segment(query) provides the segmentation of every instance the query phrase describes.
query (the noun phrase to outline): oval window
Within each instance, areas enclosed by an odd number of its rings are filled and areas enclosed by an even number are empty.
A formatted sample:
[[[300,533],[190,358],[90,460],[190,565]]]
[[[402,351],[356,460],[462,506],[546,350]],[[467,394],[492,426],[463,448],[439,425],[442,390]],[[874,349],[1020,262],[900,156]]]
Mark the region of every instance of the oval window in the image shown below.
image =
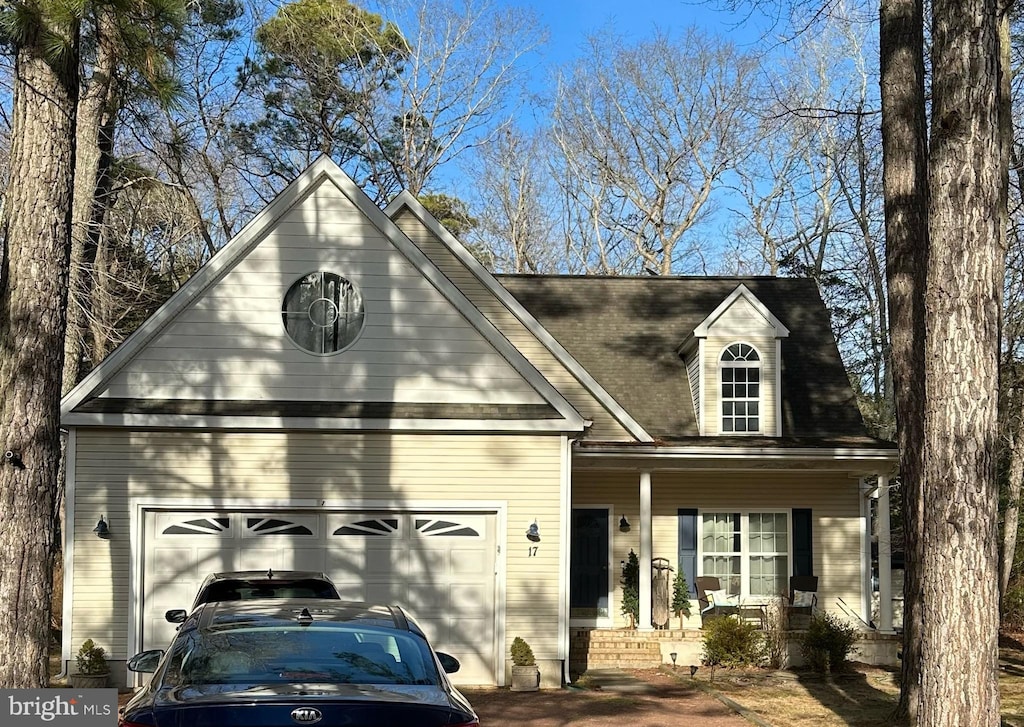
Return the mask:
[[[294,283],[285,295],[282,311],[285,329],[292,341],[306,351],[317,354],[328,354],[340,351],[351,345],[357,338],[363,327],[365,313],[362,296],[350,281],[334,273],[317,272],[306,275]]]

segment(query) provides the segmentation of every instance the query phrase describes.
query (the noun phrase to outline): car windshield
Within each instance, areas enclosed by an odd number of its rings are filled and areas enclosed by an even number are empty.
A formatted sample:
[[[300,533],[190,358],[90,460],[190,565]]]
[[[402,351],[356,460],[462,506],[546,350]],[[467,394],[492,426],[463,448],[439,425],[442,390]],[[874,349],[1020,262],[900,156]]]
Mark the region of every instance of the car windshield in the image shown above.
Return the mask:
[[[439,677],[429,648],[422,639],[408,632],[398,632],[369,627],[280,625],[276,626],[244,626],[205,631],[193,630],[179,634],[162,680],[165,685],[250,684],[273,684],[303,682],[351,684],[438,684]]]
[[[198,595],[195,605],[211,602],[273,598],[338,598],[336,590],[331,584],[317,579],[306,579],[290,581],[264,581],[233,579],[213,582]]]

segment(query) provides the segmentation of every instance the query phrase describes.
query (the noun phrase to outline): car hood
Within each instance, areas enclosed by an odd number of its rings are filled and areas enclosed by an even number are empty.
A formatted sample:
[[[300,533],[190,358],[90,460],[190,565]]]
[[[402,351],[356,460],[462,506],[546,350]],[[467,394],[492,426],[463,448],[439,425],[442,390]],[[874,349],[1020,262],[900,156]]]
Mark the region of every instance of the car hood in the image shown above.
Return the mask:
[[[427,705],[447,705],[451,702],[445,691],[437,685],[376,685],[354,684],[291,683],[275,685],[219,684],[203,685],[193,685],[164,689],[154,695],[154,706],[188,705],[216,702],[265,702],[307,700],[332,700],[417,703]]]

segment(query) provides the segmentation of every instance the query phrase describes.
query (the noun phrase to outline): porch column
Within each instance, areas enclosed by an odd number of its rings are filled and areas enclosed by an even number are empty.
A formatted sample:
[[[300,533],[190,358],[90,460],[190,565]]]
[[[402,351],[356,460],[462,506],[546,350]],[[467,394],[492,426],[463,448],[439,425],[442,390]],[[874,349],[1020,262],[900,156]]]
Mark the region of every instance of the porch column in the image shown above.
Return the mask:
[[[861,607],[863,624],[868,625],[872,620],[872,603],[871,552],[872,530],[870,503],[877,488],[870,487],[866,477],[860,479],[860,500],[861,528],[861,580],[862,602]]]
[[[652,499],[651,472],[640,472],[640,542],[639,565],[639,609],[638,630],[653,630],[652,617]]]
[[[878,628],[881,632],[893,632],[891,553],[889,478],[888,474],[879,473],[877,495],[878,574],[880,607]]]

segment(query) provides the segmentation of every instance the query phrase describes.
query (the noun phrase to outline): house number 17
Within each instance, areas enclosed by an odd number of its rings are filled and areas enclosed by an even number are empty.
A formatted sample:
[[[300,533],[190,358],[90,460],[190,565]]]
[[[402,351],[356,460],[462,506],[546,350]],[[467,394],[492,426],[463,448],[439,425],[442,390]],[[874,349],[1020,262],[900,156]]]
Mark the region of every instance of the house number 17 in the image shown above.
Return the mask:
[[[539,547],[540,546],[530,546],[528,549],[528,557],[535,557],[537,554]]]

